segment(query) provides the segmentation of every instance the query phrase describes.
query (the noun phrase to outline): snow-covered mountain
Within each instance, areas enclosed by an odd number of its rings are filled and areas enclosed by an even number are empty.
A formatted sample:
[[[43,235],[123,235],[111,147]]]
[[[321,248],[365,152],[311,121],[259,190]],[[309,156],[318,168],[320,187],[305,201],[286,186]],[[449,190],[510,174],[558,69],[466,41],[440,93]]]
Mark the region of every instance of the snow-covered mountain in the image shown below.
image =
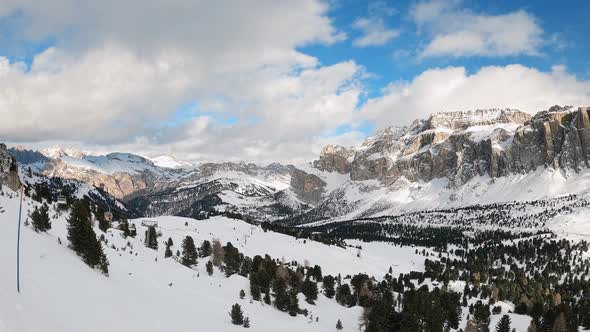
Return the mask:
[[[76,150],[55,147],[45,152],[46,161],[22,150],[11,150],[20,162],[30,160],[45,175],[79,180],[104,189],[116,197],[127,200],[135,213],[148,216],[166,214],[196,217],[219,213],[233,213],[255,220],[279,220],[297,218],[300,222],[321,219],[368,217],[432,207],[457,206],[513,200],[527,200],[583,191],[590,162],[590,108],[555,107],[532,116],[514,109],[498,109],[433,113],[428,119],[418,119],[408,126],[385,128],[355,147],[326,146],[316,161],[297,166],[277,164],[265,166],[248,163],[202,163],[192,167],[167,155],[151,159],[127,153],[114,153],[96,157]]]
[[[183,168],[190,168],[194,167],[194,165],[188,162],[178,160],[174,156],[168,155],[162,155],[160,156],[148,159],[151,161],[157,166],[159,167],[176,169]]]
[[[389,127],[368,138],[358,147],[349,148],[328,146],[313,164],[318,169],[347,176],[349,180],[332,192],[306,216],[297,219],[310,221],[327,218],[351,218],[371,216],[428,208],[535,199],[587,190],[590,160],[590,108],[555,107],[532,116],[515,110],[481,110],[461,112],[433,113],[428,119],[417,120],[407,127]]]

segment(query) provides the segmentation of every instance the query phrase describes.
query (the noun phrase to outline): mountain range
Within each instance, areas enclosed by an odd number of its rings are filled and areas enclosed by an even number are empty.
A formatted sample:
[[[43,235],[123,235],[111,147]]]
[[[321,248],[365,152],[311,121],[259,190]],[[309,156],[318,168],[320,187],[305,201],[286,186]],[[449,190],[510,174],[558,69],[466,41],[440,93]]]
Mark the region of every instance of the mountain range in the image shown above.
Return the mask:
[[[437,112],[425,119],[417,119],[407,126],[393,126],[384,128],[354,147],[326,145],[317,159],[303,165],[285,165],[277,163],[262,166],[251,163],[204,163],[193,165],[165,155],[152,159],[129,153],[118,152],[95,156],[76,149],[55,147],[41,151],[33,151],[20,147],[8,149],[20,165],[44,176],[76,180],[100,188],[124,203],[131,215],[138,216],[173,215],[200,218],[213,214],[229,213],[260,221],[278,221],[288,224],[387,215],[433,207],[446,207],[516,200],[530,200],[586,191],[586,172],[590,164],[590,107],[553,107],[534,115],[511,109],[490,109],[453,112]]]

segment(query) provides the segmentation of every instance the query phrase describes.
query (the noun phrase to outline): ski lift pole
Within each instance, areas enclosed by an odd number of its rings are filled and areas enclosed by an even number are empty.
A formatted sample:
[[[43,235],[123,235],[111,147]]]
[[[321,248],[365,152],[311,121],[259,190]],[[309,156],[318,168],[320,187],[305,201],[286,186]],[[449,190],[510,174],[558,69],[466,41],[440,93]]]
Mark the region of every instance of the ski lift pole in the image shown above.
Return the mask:
[[[19,209],[18,222],[17,244],[17,258],[16,262],[17,292],[20,293],[20,244],[21,224],[21,220],[22,208],[24,196],[24,186],[22,186],[20,191],[21,193]]]

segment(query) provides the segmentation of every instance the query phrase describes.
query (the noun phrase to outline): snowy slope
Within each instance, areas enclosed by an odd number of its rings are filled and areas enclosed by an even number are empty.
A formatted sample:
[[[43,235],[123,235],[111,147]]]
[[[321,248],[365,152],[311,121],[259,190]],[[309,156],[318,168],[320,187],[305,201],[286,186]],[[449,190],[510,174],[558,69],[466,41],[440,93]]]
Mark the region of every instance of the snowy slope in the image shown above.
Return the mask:
[[[181,161],[170,155],[162,155],[157,157],[151,158],[149,158],[149,160],[159,167],[178,169],[179,168],[190,168],[194,166],[192,164],[187,162]]]
[[[300,315],[292,317],[268,305],[246,299],[240,300],[238,294],[242,288],[249,294],[249,281],[237,274],[227,278],[217,268],[212,276],[207,275],[204,266],[207,259],[200,259],[197,267],[189,270],[171,258],[165,259],[163,242],[170,237],[173,241],[172,251],[180,250],[180,244],[186,235],[192,236],[198,246],[204,240],[220,239],[223,244],[230,242],[247,256],[269,254],[278,259],[320,265],[324,274],[355,274],[361,272],[381,278],[391,266],[394,274],[424,270],[424,256],[414,253],[419,247],[401,247],[379,242],[346,241],[350,246],[362,246],[360,253],[356,248],[331,246],[268,231],[241,221],[222,217],[199,220],[177,217],[159,217],[150,219],[157,221],[161,233],[159,250],[148,249],[142,244],[145,227],[141,226],[142,219],[129,220],[138,227],[138,237],[124,239],[118,230],[109,229],[105,236],[109,245],[104,247],[110,263],[108,278],[87,267],[67,246],[65,213],[59,214],[52,209],[53,227],[46,235],[33,232],[29,226],[23,226],[21,246],[21,294],[16,293],[14,271],[18,208],[18,196],[6,187],[0,196],[0,263],[8,273],[0,273],[0,332],[27,331],[163,331],[193,331],[197,328],[216,331],[238,331],[242,328],[231,325],[227,313],[233,303],[240,303],[252,323],[251,331],[276,331],[278,325],[282,331],[333,331],[336,320],[342,319],[345,331],[357,331],[361,307],[346,308],[320,294],[316,305],[310,305],[300,298],[300,306],[309,310],[313,317],[319,317],[319,322]],[[571,234],[580,234],[588,228],[584,221],[589,214],[588,208],[580,208],[570,224],[559,216],[550,221],[556,230],[561,225],[565,225]],[[511,314],[512,321],[518,332],[526,331],[530,317]],[[25,215],[38,203],[25,198]],[[448,286],[459,293],[465,282],[457,281]],[[500,302],[504,313],[513,308],[513,303]],[[501,315],[493,315],[491,321],[492,330]],[[435,285],[431,280],[425,280],[426,285]]]
[[[486,204],[519,201],[529,201],[556,197],[561,195],[574,194],[590,194],[590,169],[585,169],[577,173],[547,168],[540,168],[533,172],[525,174],[518,174],[495,178],[488,176],[478,176],[459,186],[450,183],[448,179],[437,179],[427,182],[415,182],[399,180],[393,185],[389,187],[384,187],[374,180],[360,181],[349,181],[336,190],[320,205],[308,213],[307,222],[318,220],[319,216],[333,220],[342,220],[398,214],[429,209],[455,208],[480,204]]]
[[[230,324],[227,313],[233,303],[241,303],[246,316],[250,317],[253,331],[275,331],[278,325],[285,331],[333,331],[336,320],[341,319],[346,331],[355,331],[360,311],[358,307],[348,309],[321,295],[315,307],[301,301],[320,322],[315,322],[301,315],[295,318],[259,302],[249,303],[248,299],[240,300],[238,294],[240,289],[248,290],[249,280],[236,275],[227,278],[217,270],[212,277],[206,274],[202,260],[194,271],[172,260],[163,258],[163,244],[158,252],[143,247],[140,237],[123,239],[117,231],[110,231],[106,239],[120,251],[110,248],[105,250],[110,262],[110,277],[105,277],[84,265],[74,253],[66,248],[65,217],[61,215],[53,224],[53,229],[47,234],[37,234],[25,226],[22,235],[22,294],[15,293],[15,273],[0,273],[0,331],[160,331],[164,329],[174,331],[193,331],[197,328],[220,331],[242,330]],[[0,196],[0,204],[5,211],[0,216],[0,264],[14,272],[14,254],[18,200]],[[171,229],[163,228],[164,239],[168,230],[172,236],[179,235],[173,250],[179,248],[181,233],[196,233],[183,230],[185,219],[161,218],[162,223]],[[211,219],[203,228],[203,238],[205,230],[217,232],[232,229],[235,221],[224,219]],[[128,240],[133,249],[125,248]],[[61,238],[63,244],[58,244],[57,237]],[[220,225],[217,229],[212,225],[216,222]],[[26,205],[30,207],[33,203],[27,200]],[[209,239],[217,234],[206,234]]]

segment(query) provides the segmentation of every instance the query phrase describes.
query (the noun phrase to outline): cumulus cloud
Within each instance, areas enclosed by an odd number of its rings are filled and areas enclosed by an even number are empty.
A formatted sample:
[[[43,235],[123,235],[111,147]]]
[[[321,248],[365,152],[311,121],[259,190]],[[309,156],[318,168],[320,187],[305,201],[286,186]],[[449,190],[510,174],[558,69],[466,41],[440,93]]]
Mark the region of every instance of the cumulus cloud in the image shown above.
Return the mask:
[[[168,1],[155,5],[139,0],[118,1],[108,0],[85,4],[72,0],[58,0],[51,3],[23,0],[7,0],[0,3],[0,17],[9,17],[18,26],[12,39],[34,43],[47,39],[55,40],[54,46],[36,55],[30,65],[10,61],[0,54],[0,107],[2,114],[0,125],[0,140],[14,142],[71,142],[89,149],[125,149],[152,154],[175,152],[181,158],[192,160],[286,160],[301,156],[310,157],[311,147],[316,146],[326,132],[351,119],[361,89],[358,77],[363,68],[350,61],[322,67],[315,58],[299,51],[298,47],[313,43],[332,44],[346,37],[333,26],[327,15],[328,3],[319,0],[269,1],[250,3],[221,0],[216,2]],[[177,120],[179,108],[192,100],[196,106]],[[225,123],[222,118],[236,119],[234,123]]]
[[[547,109],[553,105],[588,105],[590,101],[590,82],[580,80],[571,74],[562,66],[554,66],[549,73],[520,65],[484,67],[472,74],[468,74],[464,67],[453,67],[429,69],[408,82],[398,82],[390,84],[383,93],[383,96],[369,100],[358,114],[360,118],[373,120],[382,127],[390,125],[405,125],[417,118],[427,118],[432,112],[493,108],[514,108],[531,113]]]
[[[382,19],[378,19],[374,20],[366,18],[359,18],[353,25],[354,28],[361,31],[362,35],[360,37],[353,40],[353,45],[358,47],[379,46],[384,45],[393,39],[399,36],[400,32],[396,29],[391,29],[386,27]]]
[[[489,15],[475,13],[469,10],[460,8],[460,1],[444,0],[433,0],[416,4],[410,13],[420,32],[425,32],[430,39],[420,52],[422,57],[449,56],[459,57],[464,56],[502,56],[525,55],[538,55],[543,42],[543,31],[534,16],[522,10],[499,15]]]
[[[353,40],[353,46],[360,47],[381,46],[386,44],[393,39],[398,37],[400,34],[400,30],[387,27],[385,21],[386,18],[394,15],[397,13],[397,9],[388,5],[385,1],[371,1],[368,6],[368,17],[363,17],[359,18],[353,23],[352,27],[360,32],[360,36]]]

